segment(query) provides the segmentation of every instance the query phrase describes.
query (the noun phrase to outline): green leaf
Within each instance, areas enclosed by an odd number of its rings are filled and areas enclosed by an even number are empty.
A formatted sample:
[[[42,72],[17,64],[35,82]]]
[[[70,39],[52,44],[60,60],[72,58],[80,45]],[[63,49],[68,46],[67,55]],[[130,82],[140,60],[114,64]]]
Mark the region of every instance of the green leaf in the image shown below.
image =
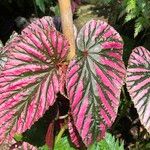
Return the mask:
[[[143,27],[144,23],[144,18],[141,17],[137,19],[135,24],[135,28],[134,37],[135,37],[143,30],[144,26]]]
[[[126,23],[135,18],[137,16],[133,13],[130,13],[126,15],[125,19],[125,23]]]
[[[96,142],[87,149],[88,150],[124,150],[124,143],[119,141],[120,140],[116,140],[114,136],[113,136],[109,133],[107,133],[105,139],[101,140],[100,142]],[[68,139],[66,135],[65,137],[62,137],[59,142],[57,142],[54,148],[54,150],[75,150],[75,148],[73,148],[70,144]],[[38,149],[41,150],[48,150],[46,149]]]
[[[40,9],[44,14],[45,12],[45,0],[35,0],[36,4]]]
[[[47,145],[43,145],[43,146],[38,148],[38,150],[49,150],[48,146]]]
[[[102,141],[94,143],[88,150],[124,150],[124,143],[123,142],[119,142],[118,138],[117,140],[114,139],[116,138],[109,133],[107,133],[105,139],[102,140]]]
[[[65,137],[63,137],[58,141],[54,147],[54,150],[75,150],[70,144],[68,139],[66,135]]]
[[[53,7],[50,7],[50,9],[54,12],[55,16],[60,16],[59,6],[57,5]]]
[[[14,138],[17,142],[22,141],[23,141],[23,135],[21,134],[15,134]]]
[[[128,0],[127,3],[126,11],[129,13],[131,11],[136,9],[136,0]]]

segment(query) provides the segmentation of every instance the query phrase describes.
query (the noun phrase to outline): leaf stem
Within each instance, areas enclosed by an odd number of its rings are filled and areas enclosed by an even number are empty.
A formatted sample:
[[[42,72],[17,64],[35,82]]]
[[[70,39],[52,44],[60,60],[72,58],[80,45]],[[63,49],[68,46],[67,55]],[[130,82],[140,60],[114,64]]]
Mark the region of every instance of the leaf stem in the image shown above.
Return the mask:
[[[75,55],[75,40],[73,28],[73,18],[71,6],[71,0],[58,0],[59,4],[61,19],[62,29],[64,34],[68,40],[70,44],[70,52],[69,52],[67,57],[67,61],[70,61]]]
[[[59,120],[64,119],[68,117],[68,114],[67,114],[63,116],[59,116],[58,120],[59,118]]]
[[[55,141],[55,143],[56,145],[61,138],[63,134],[67,128],[67,124],[65,124],[61,129],[58,134]]]
[[[124,86],[123,86],[121,90],[122,90],[123,96],[126,101],[127,99]]]

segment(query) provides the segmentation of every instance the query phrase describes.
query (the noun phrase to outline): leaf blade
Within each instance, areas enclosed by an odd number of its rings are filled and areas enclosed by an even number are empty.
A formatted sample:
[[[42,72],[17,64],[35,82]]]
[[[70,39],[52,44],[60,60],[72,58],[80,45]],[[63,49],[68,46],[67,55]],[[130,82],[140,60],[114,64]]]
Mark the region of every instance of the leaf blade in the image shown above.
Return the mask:
[[[122,59],[122,53],[123,45],[122,40],[119,34],[111,27],[106,23],[102,21],[98,21],[92,20],[85,25],[81,30],[78,35],[77,40],[77,46],[78,50],[77,53],[77,57],[69,65],[67,75],[67,90],[71,105],[71,112],[73,117],[74,123],[83,141],[86,146],[90,145],[93,141],[101,139],[104,135],[107,128],[111,126],[116,116],[119,104],[120,90],[123,83],[123,79],[125,75],[125,68]]]
[[[32,124],[38,120],[45,112],[49,107],[53,105],[56,99],[56,95],[59,90],[59,78],[57,65],[65,59],[68,52],[69,46],[68,42],[63,35],[56,31],[54,27],[52,27],[51,18],[45,17],[34,22],[22,31],[22,35],[19,36],[7,45],[8,56],[8,60],[4,68],[1,73],[0,78],[0,122],[3,122],[0,126],[0,143],[7,137],[12,138],[16,132],[21,133],[25,131],[30,128]]]
[[[149,133],[150,131],[150,127],[149,116],[150,118],[149,112],[150,102],[149,104],[150,98],[150,62],[150,53],[148,50],[141,46],[139,46],[133,50],[130,56],[129,62],[128,64],[126,82],[128,91],[130,95],[135,107],[137,110],[141,122],[147,130]]]

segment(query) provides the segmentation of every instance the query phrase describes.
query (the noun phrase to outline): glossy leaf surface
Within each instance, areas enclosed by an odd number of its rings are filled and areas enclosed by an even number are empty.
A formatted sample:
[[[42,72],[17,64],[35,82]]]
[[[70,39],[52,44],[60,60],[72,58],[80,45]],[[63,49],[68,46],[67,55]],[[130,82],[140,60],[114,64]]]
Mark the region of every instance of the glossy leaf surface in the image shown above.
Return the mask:
[[[8,56],[8,60],[4,68],[1,73],[0,78],[0,134],[0,143],[8,136],[13,137],[15,133],[21,133],[30,128],[32,124],[40,118],[45,112],[49,107],[53,105],[56,99],[56,95],[59,90],[59,85],[58,64],[62,62],[66,57],[68,50],[69,45],[66,39],[58,32],[52,26],[51,18],[45,17],[34,22],[23,30],[22,34],[15,39],[7,46]]]
[[[136,108],[139,115],[140,120],[143,125],[144,125],[148,132],[150,132],[150,52],[146,49],[143,47],[136,47],[132,52],[130,56],[129,62],[127,70],[127,76],[126,80],[127,88],[130,94],[131,98],[134,103],[135,107]]]
[[[75,126],[85,145],[87,146],[97,140],[101,139],[105,135],[106,129],[110,127],[114,121],[116,117],[119,104],[120,93],[124,78],[125,74],[125,69],[124,64],[122,60],[123,47],[123,43],[121,38],[117,31],[106,23],[102,21],[98,21],[92,20],[85,25],[78,34],[76,43],[77,45],[77,56],[69,65],[67,75],[67,88],[68,96],[70,100],[71,108],[71,114],[72,114]]]

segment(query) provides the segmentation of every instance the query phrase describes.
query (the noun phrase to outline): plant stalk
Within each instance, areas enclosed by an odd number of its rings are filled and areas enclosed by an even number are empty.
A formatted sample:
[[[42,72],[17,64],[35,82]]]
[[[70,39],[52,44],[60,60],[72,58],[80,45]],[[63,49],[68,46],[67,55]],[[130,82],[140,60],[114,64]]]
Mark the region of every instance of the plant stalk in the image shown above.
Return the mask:
[[[63,33],[68,40],[70,45],[70,52],[68,54],[67,59],[68,63],[75,55],[75,40],[73,28],[73,18],[71,6],[71,1],[69,0],[58,0],[59,4],[60,11],[61,17],[61,21]]]
[[[59,142],[63,134],[67,128],[67,127],[66,123],[61,129],[56,138],[55,143],[56,145],[58,142],[58,140]]]
[[[48,129],[46,134],[45,141],[50,150],[52,150],[54,146],[54,127],[55,123],[53,119],[52,122],[50,122]]]

